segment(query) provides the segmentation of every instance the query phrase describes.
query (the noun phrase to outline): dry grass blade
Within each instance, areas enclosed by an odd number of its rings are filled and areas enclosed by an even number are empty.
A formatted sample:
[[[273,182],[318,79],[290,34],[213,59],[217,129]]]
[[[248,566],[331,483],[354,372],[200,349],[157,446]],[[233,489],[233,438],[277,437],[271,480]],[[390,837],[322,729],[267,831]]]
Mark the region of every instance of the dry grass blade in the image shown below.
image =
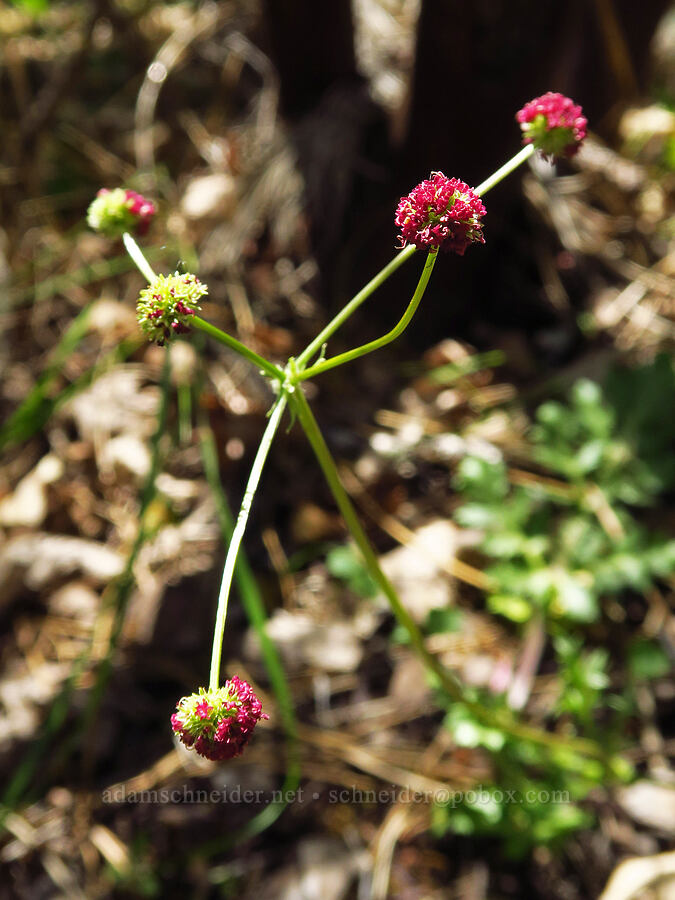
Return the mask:
[[[366,492],[362,484],[352,470],[343,465],[340,471],[341,476],[346,488],[359,506],[380,528],[404,546],[409,546],[416,538],[415,534],[397,519],[384,511]],[[449,561],[434,558],[429,560],[437,567],[451,576],[482,590],[490,590],[491,580],[483,572],[458,559],[453,559]],[[425,552],[423,547],[420,552]]]

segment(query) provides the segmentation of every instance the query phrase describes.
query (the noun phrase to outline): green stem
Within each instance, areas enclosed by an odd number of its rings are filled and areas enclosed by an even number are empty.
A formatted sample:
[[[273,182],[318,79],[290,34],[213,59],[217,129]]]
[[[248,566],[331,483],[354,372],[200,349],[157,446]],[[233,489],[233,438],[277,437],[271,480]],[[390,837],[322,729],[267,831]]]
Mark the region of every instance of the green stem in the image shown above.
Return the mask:
[[[219,594],[212,653],[209,685],[211,690],[216,690],[219,685],[219,679],[223,637],[229,597],[238,551],[245,531],[252,503],[270,447],[286,406],[287,398],[285,393],[281,393],[273,408],[256,454],[227,553]]]
[[[240,598],[248,619],[255,630],[261,645],[261,651],[269,677],[275,693],[289,742],[297,740],[297,727],[292,696],[278,652],[266,629],[266,615],[264,603],[249,563],[243,551],[239,556],[235,570],[235,577]],[[200,443],[205,472],[215,503],[223,540],[229,543],[232,539],[234,527],[234,520],[220,480],[215,440],[211,428],[202,421],[199,431]]]
[[[438,253],[434,251],[429,253],[413,296],[405,312],[397,324],[385,335],[358,347],[318,363],[298,373],[295,380],[298,381],[307,379],[381,348],[397,338],[405,329],[411,320],[423,296],[435,264]]]
[[[125,232],[122,237],[127,252],[138,268],[150,284],[156,279],[156,275],[133,237],[129,233]]]
[[[527,144],[521,148],[519,152],[498,169],[475,189],[475,193],[482,196],[499,183],[524,162],[531,157],[535,149],[533,144]]]
[[[361,289],[313,340],[297,358],[298,367],[302,368],[334,333],[359,307],[380,286],[408,259],[417,251],[413,245],[409,245],[402,250]],[[534,152],[534,145],[528,144],[521,148],[519,152],[478,186],[474,191],[481,197],[530,157]]]
[[[270,377],[283,383],[285,379],[285,374],[282,369],[267,360],[247,347],[242,343],[230,335],[198,316],[192,316],[189,321],[190,326],[203,332],[222,344],[233,350],[248,360]]]
[[[306,434],[344,520],[362,555],[371,575],[385,595],[398,622],[406,631],[412,645],[427,669],[434,674],[452,700],[463,703],[475,717],[488,726],[501,729],[513,736],[544,746],[552,750],[564,750],[606,761],[606,755],[601,747],[593,741],[581,738],[568,738],[514,721],[510,714],[499,711],[491,711],[465,697],[463,688],[459,680],[448,670],[426,649],[423,634],[399,598],[393,586],[382,570],[349,497],[341,482],[336,466],[313,414],[302,392],[298,387],[288,398]]]
[[[297,790],[301,774],[297,733],[297,724],[292,695],[279,654],[266,629],[267,618],[264,603],[254,576],[245,554],[240,552],[235,570],[235,577],[240,598],[248,619],[258,637],[266,670],[276,698],[286,739],[286,772],[279,802],[274,801],[244,826],[245,837],[258,832],[267,827],[280,815],[287,805],[286,799]],[[215,502],[223,540],[229,543],[232,538],[234,522],[220,479],[216,447],[213,432],[203,416],[200,423],[199,434],[205,474]],[[244,835],[239,829],[236,842],[243,839]]]
[[[294,411],[310,443],[340,511],[362,555],[371,575],[387,598],[398,622],[404,627],[409,636],[411,642],[428,669],[435,673],[454,700],[463,700],[463,693],[460,685],[453,675],[443,668],[436,658],[431,655],[425,645],[423,635],[409,613],[400,600],[393,586],[381,569],[375,553],[371,546],[350,499],[340,480],[336,465],[326,444],[317,422],[301,389],[297,389],[289,398]]]
[[[416,249],[412,244],[402,250],[354,296],[319,334],[313,340],[297,358],[297,363],[300,368],[307,363],[315,353],[319,352],[322,346],[335,331],[357,310],[360,305],[408,259],[415,253]]]
[[[203,332],[236,352],[250,361],[270,377],[283,382],[285,377],[283,370],[248,348],[244,344],[220,329],[197,316],[193,316],[190,320],[191,326]],[[123,236],[123,241],[130,256],[141,272],[150,284],[156,279],[156,275],[144,256],[140,248],[132,236],[125,232]]]

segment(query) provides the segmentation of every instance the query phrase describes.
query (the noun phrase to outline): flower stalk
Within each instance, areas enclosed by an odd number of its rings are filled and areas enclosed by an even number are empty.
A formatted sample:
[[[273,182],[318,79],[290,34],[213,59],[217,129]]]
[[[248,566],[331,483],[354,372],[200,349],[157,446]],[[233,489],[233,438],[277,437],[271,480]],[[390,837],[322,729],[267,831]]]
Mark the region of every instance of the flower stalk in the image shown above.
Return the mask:
[[[238,552],[243,538],[252,504],[271,445],[281,420],[287,401],[287,395],[283,390],[274,404],[253,463],[226,557],[219,593],[213,641],[209,683],[210,690],[216,690],[219,686],[222,646],[229,596]]]
[[[395,589],[380,567],[378,560],[351,501],[340,479],[336,465],[308,402],[299,388],[290,397],[290,404],[312,448],[340,512],[362,556],[370,574],[387,598],[398,622],[404,627],[413,645],[428,669],[435,674],[453,699],[463,699],[461,687],[449,671],[444,668],[425,646],[423,635],[398,596]]]
[[[475,193],[481,197],[494,187],[526,161],[534,154],[535,148],[533,144],[527,144],[520,149],[515,155],[493,173],[475,189]]]
[[[321,331],[302,352],[297,358],[298,367],[301,368],[319,351],[326,342],[383,283],[406,261],[413,256],[417,248],[412,244],[403,249],[366,284]]]
[[[283,383],[285,374],[283,370],[245,345],[229,334],[196,315],[191,317],[190,322],[191,327],[202,332],[228,348],[234,351],[257,367],[263,373],[274,380]]]
[[[129,232],[124,232],[122,236],[122,240],[129,255],[139,270],[150,284],[156,279],[156,275],[137,243]]]
[[[289,402],[309,441],[336,503],[372,577],[386,597],[397,621],[405,630],[412,645],[427,671],[432,673],[441,687],[453,701],[462,703],[482,722],[491,727],[500,728],[514,736],[551,749],[565,750],[603,761],[608,761],[602,748],[592,740],[562,736],[525,725],[516,721],[510,714],[500,711],[492,711],[467,698],[463,687],[458,678],[448,669],[427,649],[422,632],[400,599],[395,589],[383,571],[351,501],[342,483],[335,463],[316,420],[302,390],[298,389],[290,395]]]
[[[421,276],[410,303],[398,323],[385,335],[358,347],[328,359],[319,362],[299,373],[294,380],[297,381],[306,380],[333,368],[344,364],[364,355],[379,349],[397,338],[405,330],[417,309],[426,289],[438,255],[437,250],[428,254]]]

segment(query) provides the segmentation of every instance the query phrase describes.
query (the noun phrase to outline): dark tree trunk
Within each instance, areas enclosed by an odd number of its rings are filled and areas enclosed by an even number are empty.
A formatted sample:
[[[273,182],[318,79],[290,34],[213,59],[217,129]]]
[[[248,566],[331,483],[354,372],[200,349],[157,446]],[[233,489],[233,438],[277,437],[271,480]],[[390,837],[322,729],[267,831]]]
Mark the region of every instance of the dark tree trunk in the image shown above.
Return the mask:
[[[423,0],[418,28],[416,62],[410,104],[409,124],[400,173],[407,181],[439,168],[476,184],[517,149],[519,139],[514,113],[528,100],[548,90],[561,91],[581,103],[594,129],[613,124],[607,115],[618,104],[629,101],[646,88],[649,42],[659,20],[670,5],[669,0],[570,0],[566,3],[548,3],[535,0]]]
[[[388,150],[388,130],[384,113],[371,99],[367,83],[356,69],[351,0],[331,0],[325,3],[314,0],[263,0],[265,40],[280,76],[282,110],[291,124],[291,135],[305,183],[305,201],[313,250],[319,263],[324,292],[330,304],[339,251],[347,238],[348,218],[362,202],[373,174],[384,183],[386,170],[381,163]]]
[[[264,23],[272,55],[280,76],[282,109],[291,119],[314,109],[326,90],[335,84],[357,78],[354,50],[352,17],[350,0],[331,0],[325,3],[314,0],[263,0],[265,19]]]

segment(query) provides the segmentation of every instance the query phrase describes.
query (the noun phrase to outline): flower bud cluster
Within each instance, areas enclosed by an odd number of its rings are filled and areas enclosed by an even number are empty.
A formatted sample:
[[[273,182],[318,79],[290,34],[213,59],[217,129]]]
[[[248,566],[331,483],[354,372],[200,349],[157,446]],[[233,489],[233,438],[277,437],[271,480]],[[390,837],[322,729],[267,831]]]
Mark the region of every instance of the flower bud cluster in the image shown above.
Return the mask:
[[[583,116],[581,107],[560,93],[549,92],[529,102],[515,115],[522,129],[524,142],[534,144],[535,148],[548,157],[564,156],[571,157],[577,152],[586,135],[587,119]]]
[[[189,319],[200,310],[198,300],[208,292],[208,288],[194,275],[189,273],[181,274],[176,272],[172,275],[160,275],[141,292],[137,305],[137,319],[140,327],[150,340],[162,345],[175,335],[189,332]]]
[[[241,754],[248,743],[257,723],[269,717],[262,712],[262,705],[250,685],[237,676],[233,677],[215,690],[200,688],[198,692],[182,698],[177,705],[177,711],[171,716],[171,724],[174,732],[186,746],[195,749],[197,753],[211,760],[221,760],[230,759]]]
[[[452,251],[462,256],[472,242],[484,243],[481,219],[485,214],[486,210],[478,195],[465,183],[455,178],[448,178],[441,172],[433,172],[428,180],[423,181],[399,202],[396,212],[395,223],[401,229],[399,238],[402,246],[413,244],[419,249]]]
[[[89,207],[87,217],[87,222],[91,228],[110,237],[119,237],[125,232],[141,235],[146,234],[156,210],[153,203],[135,191],[118,188],[110,190],[104,188],[99,190],[96,197]]]

